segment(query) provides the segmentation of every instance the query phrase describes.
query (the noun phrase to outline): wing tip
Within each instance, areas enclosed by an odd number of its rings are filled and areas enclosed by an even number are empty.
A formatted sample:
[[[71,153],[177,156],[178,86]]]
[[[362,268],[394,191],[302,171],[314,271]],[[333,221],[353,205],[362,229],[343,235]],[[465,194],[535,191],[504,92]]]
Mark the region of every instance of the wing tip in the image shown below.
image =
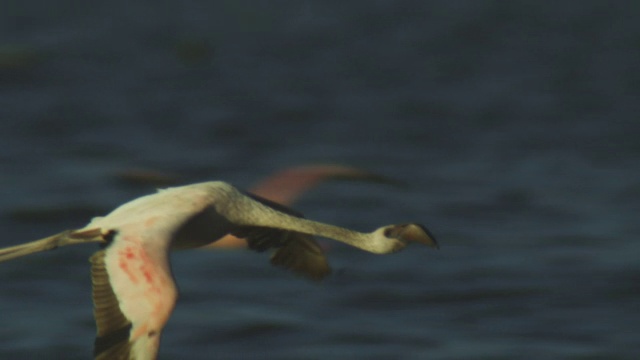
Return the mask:
[[[298,275],[313,281],[318,282],[330,275],[332,271],[324,253],[312,237],[308,236],[299,236],[295,239],[292,239],[283,246],[277,249],[272,256],[270,261],[272,265],[286,269]]]

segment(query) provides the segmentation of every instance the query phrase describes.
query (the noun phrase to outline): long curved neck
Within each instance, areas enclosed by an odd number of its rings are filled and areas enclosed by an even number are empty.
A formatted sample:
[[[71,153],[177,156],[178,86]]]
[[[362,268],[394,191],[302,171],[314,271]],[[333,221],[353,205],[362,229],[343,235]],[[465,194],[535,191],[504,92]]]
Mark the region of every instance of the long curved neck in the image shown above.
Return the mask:
[[[378,252],[374,238],[372,233],[363,233],[332,225],[302,218],[290,215],[277,210],[252,199],[236,190],[225,194],[227,198],[222,204],[218,201],[216,205],[216,210],[234,224],[240,225],[257,226],[282,229],[333,239],[364,250],[372,252]]]
[[[374,251],[372,244],[372,235],[368,233],[364,233],[337,226],[311,220],[291,216],[282,213],[276,212],[272,218],[271,215],[269,220],[272,220],[261,226],[273,227],[281,229],[294,231],[311,235],[314,235],[339,241],[366,251]]]

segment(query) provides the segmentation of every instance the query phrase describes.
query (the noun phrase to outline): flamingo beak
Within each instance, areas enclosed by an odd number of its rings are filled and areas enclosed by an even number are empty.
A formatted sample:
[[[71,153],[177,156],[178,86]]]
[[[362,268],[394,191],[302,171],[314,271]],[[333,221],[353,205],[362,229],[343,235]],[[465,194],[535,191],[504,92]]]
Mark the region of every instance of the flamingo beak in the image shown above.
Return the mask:
[[[408,224],[398,225],[389,232],[396,238],[406,243],[413,242],[423,244],[436,249],[439,249],[439,245],[434,237],[427,228],[419,224],[412,223]]]

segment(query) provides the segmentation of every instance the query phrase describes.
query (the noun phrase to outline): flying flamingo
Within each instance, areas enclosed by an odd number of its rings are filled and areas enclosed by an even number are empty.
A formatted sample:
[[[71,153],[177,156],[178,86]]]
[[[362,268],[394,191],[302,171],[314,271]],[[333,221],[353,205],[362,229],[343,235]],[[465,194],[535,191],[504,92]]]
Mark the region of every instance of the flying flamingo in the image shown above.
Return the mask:
[[[313,235],[334,239],[372,253],[387,254],[401,250],[411,241],[438,248],[437,242],[424,226],[417,224],[388,225],[377,229],[370,233],[363,233],[302,218],[300,214],[283,206],[257,196],[242,192],[225,182],[215,181],[165,189],[153,194],[141,197],[120,206],[104,217],[95,218],[84,228],[66,231],[43,239],[16,246],[0,249],[0,262],[38,252],[74,244],[99,243],[102,249],[91,255],[94,310],[97,332],[94,347],[94,358],[100,360],[125,359],[142,360],[155,359],[159,348],[161,332],[173,309],[177,298],[177,289],[170,269],[169,254],[171,250],[199,247],[229,234],[246,239],[250,249],[258,251],[274,249],[271,263],[316,280],[328,275],[330,270],[323,252],[314,240]]]

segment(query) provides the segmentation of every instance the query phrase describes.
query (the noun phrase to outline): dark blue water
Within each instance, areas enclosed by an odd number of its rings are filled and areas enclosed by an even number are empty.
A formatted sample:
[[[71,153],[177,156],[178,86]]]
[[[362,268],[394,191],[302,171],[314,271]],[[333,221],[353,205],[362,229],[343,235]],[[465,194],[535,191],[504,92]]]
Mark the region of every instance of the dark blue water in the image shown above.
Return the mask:
[[[318,287],[269,266],[264,255],[242,252],[187,252],[174,254],[174,270],[182,295],[164,334],[160,359],[635,359],[640,352],[640,251],[638,214],[640,210],[640,120],[640,6],[630,2],[560,2],[288,1],[111,2],[68,5],[29,0],[0,7],[0,247],[31,240],[83,224],[125,201],[153,191],[151,186],[131,186],[118,181],[120,172],[141,167],[180,175],[183,183],[221,178],[243,188],[276,170],[292,165],[325,162],[353,165],[405,181],[409,188],[334,182],[308,192],[296,206],[310,218],[365,230],[394,222],[419,221],[427,225],[443,245],[439,252],[413,247],[397,255],[381,257],[336,245],[329,254],[336,274]],[[90,359],[94,332],[87,257],[96,249],[90,246],[36,255],[0,265],[0,358]]]

